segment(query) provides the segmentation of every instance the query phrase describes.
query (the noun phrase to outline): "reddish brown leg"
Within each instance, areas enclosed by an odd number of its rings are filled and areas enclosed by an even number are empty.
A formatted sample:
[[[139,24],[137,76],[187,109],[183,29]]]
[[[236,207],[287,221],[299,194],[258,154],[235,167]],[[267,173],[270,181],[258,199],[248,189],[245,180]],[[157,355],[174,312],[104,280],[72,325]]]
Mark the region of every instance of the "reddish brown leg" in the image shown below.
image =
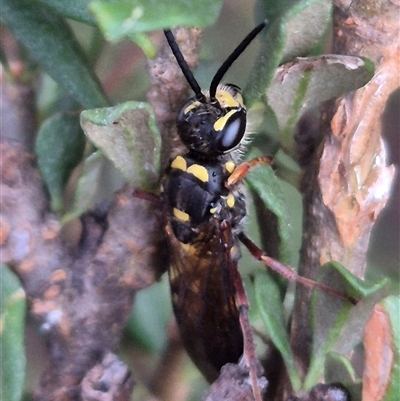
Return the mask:
[[[265,156],[263,157],[259,157],[243,163],[237,166],[233,172],[227,180],[226,184],[227,188],[232,187],[244,178],[248,173],[250,169],[260,164],[265,164],[270,165],[274,162],[272,156]]]
[[[262,401],[261,392],[258,383],[258,379],[257,370],[259,362],[256,353],[253,336],[248,314],[249,306],[243,283],[242,279],[237,269],[233,267],[232,272],[236,289],[236,302],[239,312],[239,320],[243,335],[243,354],[246,364],[249,369],[249,373],[253,394],[256,401]]]
[[[258,376],[257,372],[259,364],[254,343],[252,330],[248,315],[249,305],[243,282],[237,267],[237,263],[233,262],[229,264],[236,292],[236,305],[239,311],[239,320],[243,336],[243,356],[246,364],[249,370],[249,375],[252,387],[253,394],[255,401],[262,401],[262,397],[258,381]],[[221,224],[222,237],[224,238],[225,250],[229,259],[232,246],[231,229],[229,222],[223,221]]]
[[[299,275],[292,269],[288,266],[272,258],[267,255],[242,232],[238,236],[240,240],[246,247],[252,255],[255,258],[263,262],[274,271],[281,275],[290,281],[296,281],[308,287],[320,289],[333,296],[350,302],[355,305],[357,304],[357,300],[342,292],[323,284]]]
[[[263,262],[274,271],[291,281],[295,281],[312,288],[318,288],[331,295],[350,302],[356,304],[357,300],[340,291],[334,289],[330,287],[299,275],[292,269],[288,266],[270,257],[258,247],[242,232],[239,236],[240,241],[244,244],[255,258]],[[226,185],[228,188],[233,186],[243,179],[250,170],[252,168],[260,164],[272,164],[273,160],[271,156],[263,156],[265,157],[256,158],[248,162],[243,163],[237,166],[227,181]]]
[[[161,196],[155,194],[150,192],[135,188],[132,193],[133,196],[140,199],[146,200],[148,201],[159,205],[162,206],[163,202]]]

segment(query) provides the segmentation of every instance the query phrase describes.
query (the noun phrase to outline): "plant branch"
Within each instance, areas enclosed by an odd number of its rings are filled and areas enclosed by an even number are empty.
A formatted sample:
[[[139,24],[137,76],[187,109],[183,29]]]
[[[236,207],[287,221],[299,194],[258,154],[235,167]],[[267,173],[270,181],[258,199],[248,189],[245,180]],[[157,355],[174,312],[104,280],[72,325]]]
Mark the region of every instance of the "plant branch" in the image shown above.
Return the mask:
[[[158,208],[150,203],[133,197],[132,188],[126,187],[115,196],[112,206],[84,215],[81,219],[82,230],[79,243],[71,247],[63,238],[63,231],[57,216],[50,213],[48,200],[32,156],[18,138],[27,134],[11,123],[3,126],[2,141],[0,146],[1,242],[2,262],[8,264],[19,277],[27,295],[31,314],[47,335],[50,359],[35,392],[35,400],[67,400],[86,399],[91,392],[101,390],[102,396],[117,400],[129,400],[133,385],[133,380],[124,364],[118,361],[113,354],[117,347],[122,330],[129,315],[135,292],[153,283],[166,267],[163,240],[162,219]],[[15,99],[7,93],[3,98],[3,106],[17,115],[25,114],[25,107],[30,107],[28,102],[18,102],[17,107],[5,105]],[[103,384],[100,378],[112,378]],[[6,133],[15,130],[11,136]]]
[[[381,1],[372,3],[356,2],[349,3],[336,0],[335,4],[334,17],[333,52],[349,55],[367,57],[375,63],[376,73],[366,86],[331,103],[324,109],[319,129],[325,134],[323,140],[309,165],[304,170],[303,188],[305,208],[304,231],[300,274],[314,279],[323,264],[331,260],[338,261],[358,277],[363,278],[366,266],[366,255],[372,227],[388,199],[394,174],[394,166],[387,166],[385,146],[382,137],[382,125],[381,118],[389,95],[399,86],[399,47],[397,39],[399,34],[398,7],[391,1]],[[312,291],[299,286],[297,290],[295,311],[291,327],[292,343],[300,372],[304,376],[309,362],[311,332],[309,311],[307,306]]]

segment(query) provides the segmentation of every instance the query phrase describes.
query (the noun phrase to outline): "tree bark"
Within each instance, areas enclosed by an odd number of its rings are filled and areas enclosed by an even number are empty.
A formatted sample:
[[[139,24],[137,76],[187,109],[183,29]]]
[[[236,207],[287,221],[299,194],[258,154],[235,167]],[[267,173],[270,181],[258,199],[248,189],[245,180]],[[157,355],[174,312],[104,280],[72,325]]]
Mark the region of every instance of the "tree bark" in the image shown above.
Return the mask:
[[[366,57],[375,62],[376,74],[366,86],[326,105],[321,114],[319,129],[323,134],[323,139],[313,156],[305,166],[302,187],[304,199],[304,234],[299,274],[315,279],[321,266],[331,260],[338,261],[357,277],[364,278],[368,245],[373,225],[388,199],[395,171],[393,166],[387,166],[387,156],[382,133],[382,115],[389,96],[399,85],[399,26],[398,22],[399,8],[394,1],[385,0],[373,2],[335,0],[332,53]],[[294,313],[291,328],[291,340],[299,370],[304,379],[310,358],[311,335],[309,303],[311,290],[298,285]]]

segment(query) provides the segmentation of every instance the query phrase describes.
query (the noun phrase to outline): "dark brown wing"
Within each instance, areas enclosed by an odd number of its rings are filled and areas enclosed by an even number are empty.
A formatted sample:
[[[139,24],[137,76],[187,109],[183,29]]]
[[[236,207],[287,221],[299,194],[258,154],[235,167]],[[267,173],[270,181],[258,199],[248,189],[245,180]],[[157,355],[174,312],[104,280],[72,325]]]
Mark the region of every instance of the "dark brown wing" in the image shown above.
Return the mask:
[[[212,218],[200,227],[200,238],[190,244],[183,244],[177,240],[172,232],[171,227],[166,227],[170,239],[172,258],[172,265],[169,272],[173,306],[184,346],[194,362],[210,383],[217,378],[221,367],[228,362],[237,363],[243,352],[243,338],[239,322],[239,315],[235,302],[235,287],[231,275],[232,269],[230,264],[236,264],[225,250],[221,234],[220,223]]]

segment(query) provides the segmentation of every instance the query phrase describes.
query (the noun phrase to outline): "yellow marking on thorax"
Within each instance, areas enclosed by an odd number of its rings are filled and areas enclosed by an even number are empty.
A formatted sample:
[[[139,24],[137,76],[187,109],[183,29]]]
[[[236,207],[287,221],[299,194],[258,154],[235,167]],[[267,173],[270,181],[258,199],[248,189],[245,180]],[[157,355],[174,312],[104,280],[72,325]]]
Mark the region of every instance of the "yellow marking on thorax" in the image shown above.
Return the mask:
[[[172,162],[171,164],[171,168],[178,169],[186,172],[187,166],[186,160],[183,157],[178,155]]]
[[[235,204],[235,198],[233,194],[229,194],[227,197],[226,201],[227,205],[229,208],[233,208],[233,207]]]
[[[233,114],[237,112],[237,110],[232,110],[227,113],[227,114],[220,118],[214,123],[213,128],[217,131],[221,131],[225,126],[228,120]]]
[[[188,167],[186,171],[191,174],[193,175],[201,181],[204,182],[208,182],[209,178],[208,172],[206,168],[205,167],[198,164],[194,164],[189,167]]]
[[[188,222],[190,220],[190,216],[187,213],[180,210],[176,208],[173,208],[173,213],[174,217],[175,217],[179,220],[183,222]]]
[[[225,163],[225,169],[230,173],[232,173],[234,170],[236,166],[234,162],[230,161],[229,161]]]

